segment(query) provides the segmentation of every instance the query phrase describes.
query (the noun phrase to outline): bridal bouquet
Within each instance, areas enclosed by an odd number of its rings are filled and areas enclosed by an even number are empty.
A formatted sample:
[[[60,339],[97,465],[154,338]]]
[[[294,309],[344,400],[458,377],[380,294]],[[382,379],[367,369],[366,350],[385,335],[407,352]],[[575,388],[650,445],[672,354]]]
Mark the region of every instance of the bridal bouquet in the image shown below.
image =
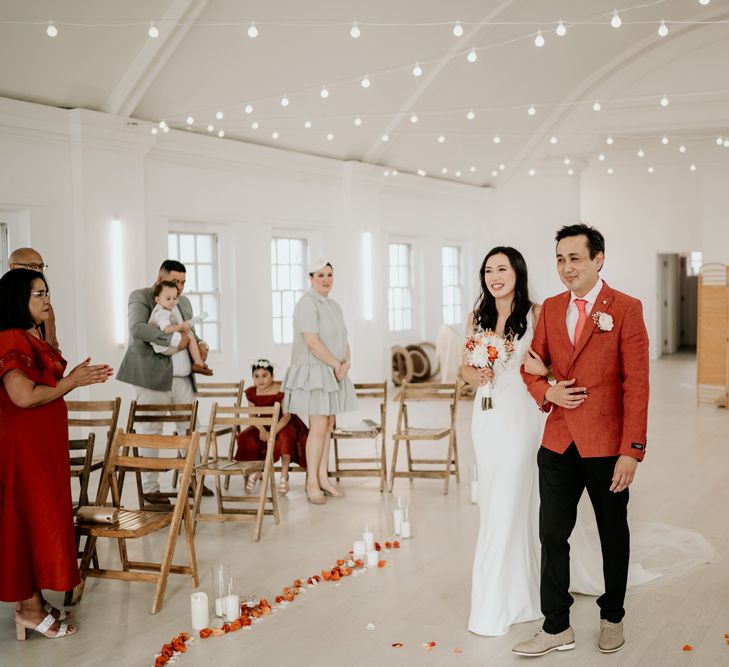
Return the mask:
[[[481,369],[490,368],[496,373],[506,368],[514,352],[515,347],[510,336],[501,336],[490,330],[484,330],[477,326],[472,335],[465,342],[464,362],[468,365]],[[481,401],[481,410],[488,410],[494,408],[491,394],[493,381],[489,381],[485,386],[484,394]]]

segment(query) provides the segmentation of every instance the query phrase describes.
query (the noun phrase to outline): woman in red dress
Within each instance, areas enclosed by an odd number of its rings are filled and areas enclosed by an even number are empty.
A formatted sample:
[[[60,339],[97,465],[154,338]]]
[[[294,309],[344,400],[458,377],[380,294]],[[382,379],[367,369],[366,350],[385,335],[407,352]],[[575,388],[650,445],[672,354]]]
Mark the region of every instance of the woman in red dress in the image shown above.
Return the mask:
[[[278,491],[281,496],[288,492],[288,472],[291,461],[306,469],[305,446],[309,428],[295,415],[282,413],[278,422],[273,457],[276,462],[281,457],[281,476]],[[271,407],[277,402],[283,405],[284,394],[274,382],[273,373],[273,365],[267,359],[260,359],[252,365],[252,372],[254,385],[245,391],[248,404],[260,407]],[[266,453],[266,446],[268,438],[268,431],[261,427],[251,426],[238,435],[235,459],[239,461],[264,460]],[[246,480],[246,492],[250,494],[260,478],[260,473],[255,473]]]
[[[0,453],[0,600],[16,602],[15,619],[18,639],[25,639],[27,628],[37,630],[47,637],[55,638],[76,633],[76,628],[63,621],[68,615],[52,607],[42,598],[41,589],[70,590],[79,583],[70,487],[67,411],[63,396],[74,388],[108,380],[113,370],[105,365],[90,366],[88,358],[63,378],[66,362],[52,346],[43,340],[39,328],[50,314],[49,289],[42,274],[25,269],[13,269],[0,278]]]

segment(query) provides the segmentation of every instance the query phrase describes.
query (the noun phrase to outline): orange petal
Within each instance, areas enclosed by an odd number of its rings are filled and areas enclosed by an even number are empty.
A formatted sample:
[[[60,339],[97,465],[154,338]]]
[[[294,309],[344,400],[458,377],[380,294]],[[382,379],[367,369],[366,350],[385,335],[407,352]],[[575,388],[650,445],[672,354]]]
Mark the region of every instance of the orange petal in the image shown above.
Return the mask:
[[[380,552],[382,548],[381,546],[378,542],[375,542],[374,546],[376,551]]]
[[[693,650],[693,646],[689,644],[685,644],[682,648],[683,651],[691,651]]]
[[[400,548],[400,542],[398,541],[394,541],[393,544],[393,548],[398,549]]]
[[[202,640],[203,639],[209,638],[212,634],[212,630],[208,628],[204,628],[199,631],[199,636]]]
[[[387,541],[385,543],[385,547],[386,549],[390,549],[392,545],[391,546],[391,542]]]
[[[336,562],[337,565],[339,566],[343,566],[345,561],[340,559],[339,558]]]
[[[384,568],[386,561],[384,560],[379,560],[377,566],[379,569]]]
[[[394,648],[401,648],[405,645],[403,643],[397,642],[390,645]]]

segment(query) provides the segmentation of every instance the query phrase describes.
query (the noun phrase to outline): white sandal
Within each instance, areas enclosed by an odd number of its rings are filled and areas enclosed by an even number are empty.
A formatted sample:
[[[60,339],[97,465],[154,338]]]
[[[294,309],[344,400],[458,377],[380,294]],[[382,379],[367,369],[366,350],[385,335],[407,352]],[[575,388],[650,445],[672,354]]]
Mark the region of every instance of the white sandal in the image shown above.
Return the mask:
[[[245,483],[245,490],[248,495],[252,494],[256,484],[259,480],[261,476],[260,472],[253,472],[247,479]]]
[[[76,633],[77,629],[65,622],[61,622],[58,632],[55,634],[48,634],[49,629],[56,623],[58,619],[54,618],[50,612],[38,625],[33,628],[29,628],[16,622],[16,633],[17,639],[22,641],[27,639],[27,630],[36,631],[48,638],[60,638],[65,636],[69,636]]]
[[[53,607],[50,603],[46,601],[43,606],[43,608],[48,614],[52,614],[53,611],[58,611],[59,615],[56,620],[62,621],[68,619],[72,618],[72,612],[59,609]]]

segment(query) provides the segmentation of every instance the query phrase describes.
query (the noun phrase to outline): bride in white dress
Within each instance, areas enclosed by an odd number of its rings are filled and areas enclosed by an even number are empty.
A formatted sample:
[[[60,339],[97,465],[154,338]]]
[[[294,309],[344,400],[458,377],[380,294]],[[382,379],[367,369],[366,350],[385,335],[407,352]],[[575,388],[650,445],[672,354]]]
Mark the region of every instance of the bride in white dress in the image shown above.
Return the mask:
[[[518,251],[509,247],[496,247],[487,254],[480,269],[481,295],[468,321],[466,335],[470,336],[476,326],[514,337],[515,352],[509,364],[494,376],[493,371],[463,366],[463,377],[470,384],[478,386],[472,417],[472,437],[478,473],[480,523],[473,568],[469,630],[479,635],[496,636],[507,634],[511,624],[541,619],[539,596],[540,547],[538,531],[539,504],[537,454],[545,419],[526,389],[519,371],[523,359],[528,372],[547,375],[546,366],[528,354],[540,307],[529,300],[526,262]],[[703,537],[695,532],[661,524],[644,524],[632,527],[632,545],[628,584],[630,588],[658,579],[664,580],[683,575],[707,562],[719,560],[716,551]],[[571,591],[599,596],[604,590],[601,555],[594,518],[586,507],[581,506],[571,540]],[[488,380],[493,380],[491,390],[493,409],[482,411],[481,398]]]

